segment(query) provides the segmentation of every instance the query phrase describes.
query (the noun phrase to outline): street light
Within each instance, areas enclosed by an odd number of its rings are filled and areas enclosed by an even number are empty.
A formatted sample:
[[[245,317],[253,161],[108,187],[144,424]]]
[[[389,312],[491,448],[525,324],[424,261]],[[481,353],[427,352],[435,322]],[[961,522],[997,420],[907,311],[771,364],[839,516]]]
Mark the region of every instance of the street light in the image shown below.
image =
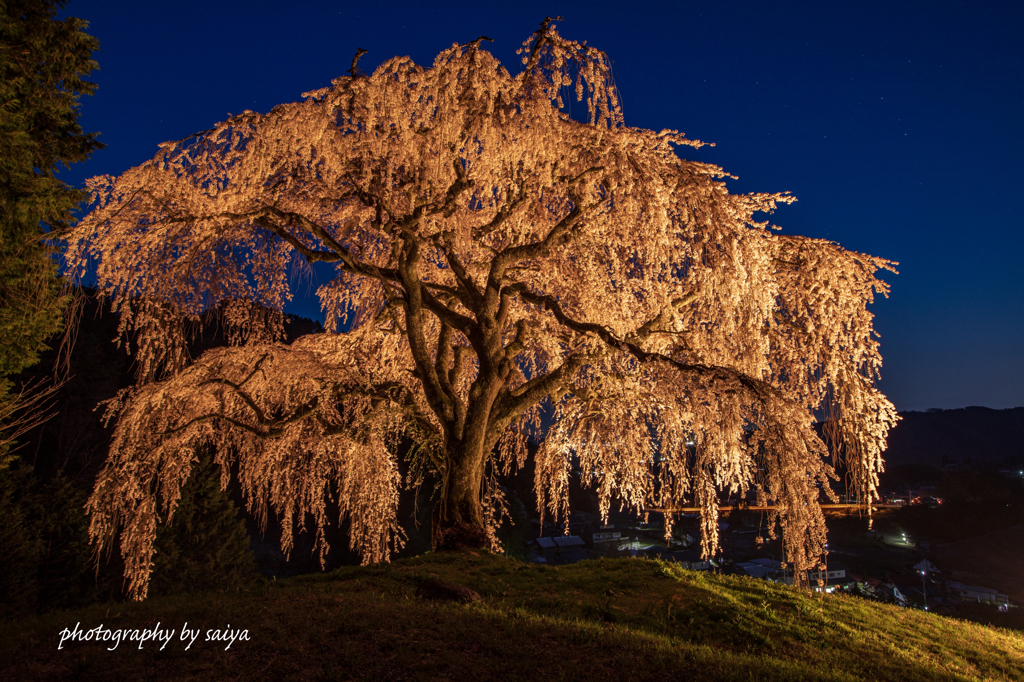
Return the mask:
[[[924,597],[924,610],[928,611],[927,598],[927,593],[925,575],[925,570],[920,571],[922,577],[922,581]]]

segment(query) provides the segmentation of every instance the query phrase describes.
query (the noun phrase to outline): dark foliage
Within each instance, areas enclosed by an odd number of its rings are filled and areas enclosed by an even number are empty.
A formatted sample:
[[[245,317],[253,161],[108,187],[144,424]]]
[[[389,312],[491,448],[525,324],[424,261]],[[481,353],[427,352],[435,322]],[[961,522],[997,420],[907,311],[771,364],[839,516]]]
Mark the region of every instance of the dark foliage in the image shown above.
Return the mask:
[[[26,466],[16,465],[0,472],[0,517],[5,521],[0,526],[0,554],[4,562],[4,570],[0,572],[0,616],[7,618],[21,614],[79,607],[93,602],[117,598],[120,594],[122,566],[119,560],[102,563],[99,572],[95,570],[94,556],[87,537],[87,521],[82,508],[87,494],[71,481],[59,476],[45,482],[35,479]]]
[[[0,472],[0,555],[3,559],[3,569],[0,573],[0,617],[6,619],[30,613],[41,613],[123,598],[123,565],[116,551],[101,557],[98,565],[87,535],[88,520],[82,508],[89,492],[73,481],[60,476],[44,481],[36,478],[22,462]],[[157,594],[170,594],[250,586],[258,575],[245,526],[238,508],[220,487],[216,467],[204,456],[187,484],[172,524],[160,528],[152,585]]]
[[[151,590],[154,595],[161,595],[250,586],[257,577],[256,566],[245,525],[238,508],[220,487],[219,470],[208,454],[203,452],[182,492],[182,496],[170,524],[158,527]]]
[[[0,399],[11,401],[9,376],[37,362],[48,338],[60,330],[68,298],[60,293],[53,246],[42,239],[47,233],[58,238],[73,220],[71,212],[86,196],[84,191],[71,188],[56,178],[57,167],[84,160],[101,146],[94,133],[84,134],[77,122],[80,95],[94,92],[95,85],[84,80],[97,66],[90,53],[98,48],[98,41],[84,32],[87,24],[79,18],[55,19],[62,0],[14,0],[0,4],[0,133],[0,337]]]

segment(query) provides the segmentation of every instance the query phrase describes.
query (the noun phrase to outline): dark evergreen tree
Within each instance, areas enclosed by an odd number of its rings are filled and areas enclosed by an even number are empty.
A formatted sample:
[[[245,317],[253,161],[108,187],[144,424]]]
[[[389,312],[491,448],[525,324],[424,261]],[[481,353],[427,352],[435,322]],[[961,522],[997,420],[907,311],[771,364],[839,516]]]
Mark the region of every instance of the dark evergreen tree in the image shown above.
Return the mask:
[[[56,178],[58,167],[84,160],[100,146],[95,133],[84,134],[78,123],[80,95],[93,93],[96,85],[83,79],[98,67],[90,53],[98,48],[98,40],[84,32],[88,22],[76,18],[56,19],[57,12],[66,3],[62,0],[0,0],[0,223],[0,363],[0,417],[8,415],[18,398],[8,377],[37,362],[39,352],[46,348],[46,340],[60,331],[68,299],[60,293],[53,243],[73,221],[72,210],[87,197],[85,191],[72,188]],[[9,443],[11,435],[0,435],[0,449]],[[0,450],[0,465],[10,461]]]
[[[4,518],[0,526],[0,550],[4,558],[4,570],[0,571],[0,615],[5,618],[34,610],[38,591],[38,584],[35,578],[35,571],[42,553],[42,541],[34,532],[32,525],[26,517],[24,496],[32,485],[25,472],[15,467],[7,469],[0,478],[0,517]]]
[[[0,478],[0,553],[4,567],[0,572],[0,617],[8,618],[21,614],[82,606],[93,601],[114,598],[120,595],[121,581],[118,576],[122,568],[119,561],[101,564],[99,572],[95,571],[94,553],[88,542],[87,521],[82,509],[86,498],[85,492],[60,475],[44,483],[34,477],[30,469],[22,463],[8,468]]]
[[[170,523],[159,527],[155,544],[154,569],[151,578],[151,590],[154,596],[214,589],[225,589],[250,584],[257,578],[256,565],[245,526],[237,506],[220,486],[220,474],[211,457],[204,451],[182,490],[179,502]]]

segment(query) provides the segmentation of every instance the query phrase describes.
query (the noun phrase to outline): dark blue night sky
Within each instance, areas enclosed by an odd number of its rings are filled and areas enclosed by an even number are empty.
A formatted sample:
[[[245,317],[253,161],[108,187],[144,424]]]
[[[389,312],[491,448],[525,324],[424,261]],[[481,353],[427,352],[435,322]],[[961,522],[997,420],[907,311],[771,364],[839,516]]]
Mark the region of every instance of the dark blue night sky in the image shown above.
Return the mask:
[[[83,99],[81,122],[86,131],[100,131],[107,148],[60,176],[75,186],[91,175],[120,173],[154,155],[160,142],[182,138],[246,109],[265,112],[345,73],[358,46],[370,50],[359,65],[367,71],[399,53],[428,66],[441,49],[485,34],[495,40],[487,46],[513,73],[520,69],[515,51],[545,16],[562,15],[559,32],[604,50],[612,59],[628,126],[678,129],[717,146],[679,152],[718,165],[741,179],[729,182],[733,192],[789,190],[800,200],[772,216],[785,232],[832,239],[846,247],[899,261],[899,276],[886,274],[893,294],[873,304],[885,362],[881,387],[901,411],[978,405],[1001,408],[1024,405],[1024,163],[1024,2],[678,2],[358,3],[325,1],[223,2],[71,0],[65,13],[86,19],[101,44],[96,96]],[[317,309],[307,304],[294,312],[316,317]]]

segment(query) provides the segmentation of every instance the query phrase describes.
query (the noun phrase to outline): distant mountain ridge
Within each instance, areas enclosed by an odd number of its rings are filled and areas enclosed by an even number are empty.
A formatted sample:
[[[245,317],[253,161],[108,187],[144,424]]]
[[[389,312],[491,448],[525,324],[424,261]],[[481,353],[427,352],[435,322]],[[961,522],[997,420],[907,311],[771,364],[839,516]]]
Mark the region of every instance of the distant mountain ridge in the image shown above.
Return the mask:
[[[912,464],[939,466],[952,463],[998,464],[1017,465],[1024,460],[1024,406],[998,410],[973,406],[959,409],[900,412],[900,420],[888,436],[888,447],[883,456],[889,466]]]

